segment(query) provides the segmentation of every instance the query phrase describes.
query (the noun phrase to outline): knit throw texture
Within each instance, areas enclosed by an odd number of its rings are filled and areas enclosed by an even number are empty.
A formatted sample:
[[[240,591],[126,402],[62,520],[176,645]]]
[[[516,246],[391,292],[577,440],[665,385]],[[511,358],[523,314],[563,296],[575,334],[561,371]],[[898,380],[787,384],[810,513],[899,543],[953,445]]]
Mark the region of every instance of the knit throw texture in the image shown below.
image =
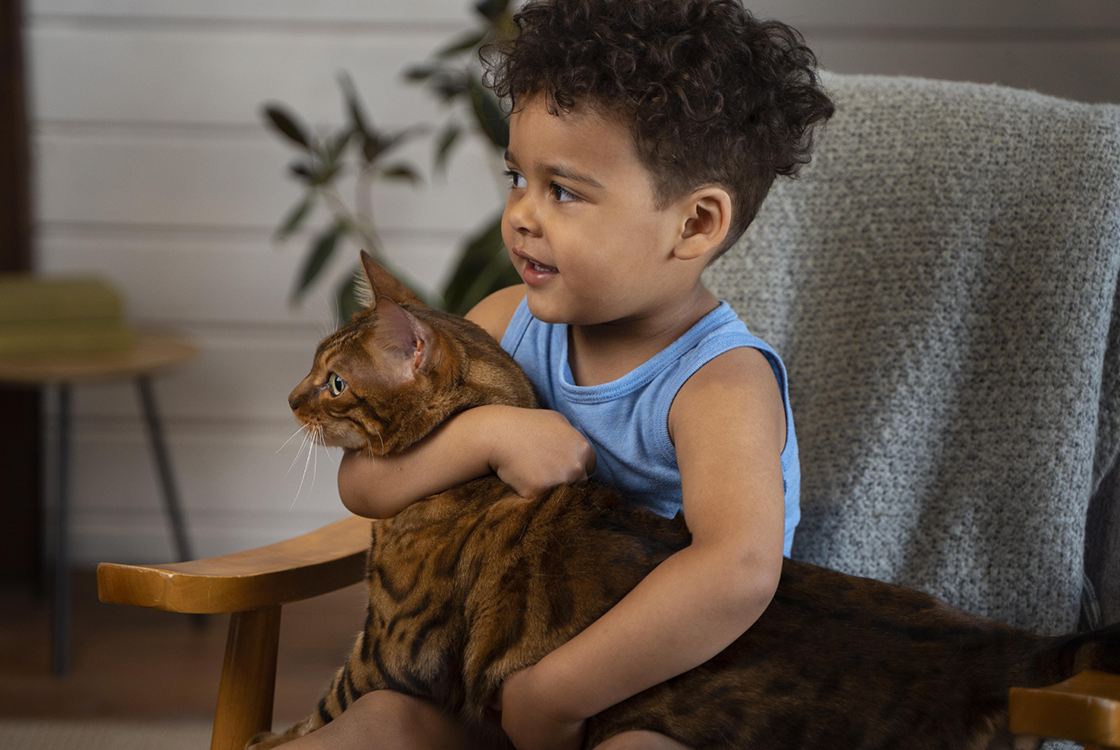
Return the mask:
[[[971,612],[1047,635],[1072,631],[1079,620],[1087,506],[1120,451],[1120,106],[1078,104],[1003,87],[910,79],[827,75],[824,82],[837,104],[837,114],[819,135],[813,160],[796,180],[779,178],[746,236],[708,271],[706,279],[715,294],[729,301],[752,331],[772,344],[787,364],[803,472],[801,521],[793,547],[793,558],[926,591]]]

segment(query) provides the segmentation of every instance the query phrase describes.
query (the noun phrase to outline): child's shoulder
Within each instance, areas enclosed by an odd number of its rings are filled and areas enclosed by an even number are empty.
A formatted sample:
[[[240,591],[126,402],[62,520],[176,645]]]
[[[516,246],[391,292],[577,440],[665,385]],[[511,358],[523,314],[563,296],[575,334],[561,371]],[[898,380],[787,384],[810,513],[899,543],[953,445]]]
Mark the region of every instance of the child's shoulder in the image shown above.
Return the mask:
[[[496,340],[501,341],[509,323],[521,302],[526,297],[526,287],[522,284],[517,284],[492,293],[478,303],[467,313],[465,317],[480,326]]]
[[[709,434],[714,422],[734,424],[756,430],[760,428],[775,439],[779,453],[785,441],[785,406],[774,370],[761,350],[747,346],[739,346],[718,355],[699,368],[682,386],[673,401],[669,414],[669,430],[675,444],[680,433]]]

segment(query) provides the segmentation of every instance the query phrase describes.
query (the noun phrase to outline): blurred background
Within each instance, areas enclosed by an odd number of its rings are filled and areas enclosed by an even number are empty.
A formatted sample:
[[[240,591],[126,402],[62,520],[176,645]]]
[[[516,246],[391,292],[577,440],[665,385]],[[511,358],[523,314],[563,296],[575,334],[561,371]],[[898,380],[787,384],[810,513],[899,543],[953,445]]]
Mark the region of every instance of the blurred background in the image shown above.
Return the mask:
[[[316,342],[333,327],[334,285],[352,264],[359,245],[348,239],[295,306],[291,295],[327,213],[313,214],[283,243],[275,233],[304,192],[287,168],[296,153],[262,118],[262,104],[281,101],[311,129],[326,132],[348,118],[337,77],[347,71],[371,121],[388,132],[425,122],[432,128],[400,145],[394,155],[414,166],[423,180],[378,180],[372,187],[372,208],[387,257],[433,294],[443,288],[465,238],[485,227],[504,200],[505,183],[486,139],[466,132],[442,172],[432,162],[449,110],[431,90],[402,74],[479,23],[479,15],[469,0],[21,0],[3,0],[4,92],[26,91],[30,176],[30,240],[24,255],[31,269],[44,273],[94,273],[108,280],[124,297],[130,324],[180,332],[198,344],[200,355],[155,382],[195,556],[223,554],[293,536],[344,516],[335,488],[335,463],[321,450],[308,469],[297,438],[282,448],[295,429],[285,397],[309,369]],[[904,75],[1005,84],[1087,102],[1120,102],[1120,2],[1108,0],[761,0],[751,6],[757,15],[782,19],[802,31],[824,67],[835,72]],[[124,383],[77,388],[74,399],[71,536],[76,563],[166,561],[175,556],[133,388]],[[39,573],[41,500],[51,484],[38,479],[51,456],[32,456],[3,464],[0,537],[6,581],[33,581]],[[36,419],[10,407],[2,418],[9,441],[28,445]],[[10,172],[0,176],[8,197],[18,182]],[[11,138],[13,109],[7,106],[5,138]],[[52,415],[53,400],[46,397],[41,408]]]
[[[284,398],[309,369],[315,344],[332,324],[333,279],[352,264],[356,247],[345,248],[297,307],[288,303],[307,250],[310,227],[279,246],[271,237],[302,191],[286,170],[294,151],[263,125],[262,103],[283,101],[312,127],[336,126],[346,118],[336,77],[348,70],[373,122],[388,129],[442,121],[446,113],[431,92],[401,74],[477,22],[472,3],[461,0],[402,2],[359,0],[24,0],[26,73],[32,155],[33,265],[38,271],[101,273],[123,294],[133,324],[186,332],[201,348],[201,357],[156,382],[195,554],[213,555],[284,538],[341,516],[331,463],[322,452],[299,492],[305,453],[286,477],[300,439],[277,451],[295,428]],[[1008,84],[1090,102],[1120,102],[1120,5],[1110,0],[942,0],[933,3],[890,0],[766,0],[753,8],[758,15],[781,18],[801,30],[825,67],[838,72],[911,75]],[[75,393],[73,542],[78,562],[162,560],[173,556],[132,388],[124,385],[81,388]],[[372,202],[387,254],[421,284],[437,290],[464,236],[482,225],[502,203],[504,185],[481,138],[464,138],[444,176],[432,175],[432,138],[418,137],[399,149],[425,176],[424,184],[375,183]]]

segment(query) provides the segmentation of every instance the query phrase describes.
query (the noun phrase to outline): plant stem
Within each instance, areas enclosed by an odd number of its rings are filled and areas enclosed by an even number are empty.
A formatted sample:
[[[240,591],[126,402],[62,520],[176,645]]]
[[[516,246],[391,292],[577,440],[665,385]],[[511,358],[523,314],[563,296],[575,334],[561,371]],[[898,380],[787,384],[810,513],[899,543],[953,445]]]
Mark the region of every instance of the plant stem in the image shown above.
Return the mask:
[[[319,191],[335,218],[346,226],[348,230],[357,232],[371,255],[378,258],[384,257],[383,250],[383,245],[372,221],[372,217],[363,216],[350,211],[333,186],[330,188],[320,187]]]

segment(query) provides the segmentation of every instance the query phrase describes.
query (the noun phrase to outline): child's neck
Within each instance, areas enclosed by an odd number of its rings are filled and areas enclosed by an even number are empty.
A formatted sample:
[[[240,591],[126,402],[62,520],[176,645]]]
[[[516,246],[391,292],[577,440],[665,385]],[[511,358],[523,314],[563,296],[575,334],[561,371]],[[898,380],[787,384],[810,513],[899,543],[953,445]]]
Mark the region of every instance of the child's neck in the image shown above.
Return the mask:
[[[570,325],[568,360],[575,384],[581,386],[599,385],[619,379],[643,364],[677,340],[706,315],[719,306],[716,297],[701,284],[694,291],[674,305],[663,308],[657,314],[593,325]]]

